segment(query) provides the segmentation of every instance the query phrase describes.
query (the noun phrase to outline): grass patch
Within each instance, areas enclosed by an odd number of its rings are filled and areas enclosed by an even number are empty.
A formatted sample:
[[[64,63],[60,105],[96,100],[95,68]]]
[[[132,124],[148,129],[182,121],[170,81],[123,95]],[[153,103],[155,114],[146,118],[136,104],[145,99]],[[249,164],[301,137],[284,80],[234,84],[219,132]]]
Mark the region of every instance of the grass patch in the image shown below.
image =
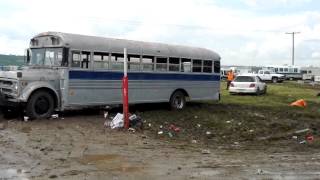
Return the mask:
[[[291,83],[268,84],[268,91],[266,95],[257,96],[253,95],[230,95],[225,89],[225,83],[221,82],[221,92],[222,98],[220,102],[194,102],[188,103],[187,108],[182,111],[169,111],[166,105],[150,105],[146,108],[142,106],[137,108],[138,112],[147,122],[152,124],[152,127],[147,127],[154,136],[168,139],[177,139],[186,141],[197,140],[207,145],[228,144],[233,144],[237,143],[254,145],[263,143],[270,144],[276,143],[291,147],[300,146],[300,144],[292,139],[292,133],[297,130],[306,128],[310,128],[315,136],[319,137],[320,121],[320,98],[315,95],[318,93],[319,88],[290,82]],[[171,123],[181,128],[181,132],[177,133],[171,138],[167,134],[167,128]],[[305,108],[292,107],[288,105],[298,99],[306,99],[308,106]],[[310,147],[320,147],[317,137],[315,143],[307,146]],[[163,130],[164,135],[158,136],[157,132]],[[299,139],[303,140],[304,135],[300,135]],[[161,124],[165,130],[159,128]],[[205,135],[209,131],[211,135]]]

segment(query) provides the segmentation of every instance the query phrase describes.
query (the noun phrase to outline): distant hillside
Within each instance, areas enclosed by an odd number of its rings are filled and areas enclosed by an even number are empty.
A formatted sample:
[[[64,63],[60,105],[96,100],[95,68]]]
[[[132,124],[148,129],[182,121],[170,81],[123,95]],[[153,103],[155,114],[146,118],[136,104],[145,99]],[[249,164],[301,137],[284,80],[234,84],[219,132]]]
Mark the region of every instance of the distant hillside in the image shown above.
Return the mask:
[[[24,56],[8,55],[6,55],[0,54],[0,66],[18,65],[19,66],[24,64]]]

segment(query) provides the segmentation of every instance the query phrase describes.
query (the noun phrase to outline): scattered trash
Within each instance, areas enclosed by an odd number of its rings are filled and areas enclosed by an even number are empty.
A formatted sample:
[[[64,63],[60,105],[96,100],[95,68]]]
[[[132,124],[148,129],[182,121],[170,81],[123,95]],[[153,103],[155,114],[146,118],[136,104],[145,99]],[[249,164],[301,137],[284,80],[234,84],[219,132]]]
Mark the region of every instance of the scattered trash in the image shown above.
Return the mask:
[[[254,114],[256,117],[265,118],[265,116],[263,114],[255,113]]]
[[[227,124],[231,123],[231,121],[226,121]]]
[[[143,127],[143,122],[140,117],[134,114],[130,116],[129,119],[129,126],[137,129],[142,129]]]
[[[201,124],[197,124],[197,127],[200,128],[201,126]]]
[[[170,130],[177,132],[180,132],[180,128],[175,126],[176,125],[171,124],[169,127],[169,131]]]
[[[152,124],[150,123],[148,123],[148,127],[152,127]]]
[[[168,132],[169,137],[172,138],[173,136],[174,135],[170,132]]]
[[[115,116],[110,124],[111,129],[120,128],[124,126],[123,115],[124,114],[119,113],[118,112],[116,116]]]
[[[307,105],[306,101],[302,99],[300,99],[290,104],[290,106],[304,107],[308,106]]]
[[[105,113],[104,111],[104,118],[107,119],[109,113],[108,112],[107,110]]]
[[[310,131],[310,129],[308,128],[304,129],[295,131],[296,134],[304,133]]]
[[[191,143],[196,144],[197,142],[197,140],[192,140]]]
[[[158,135],[162,135],[163,133],[163,131],[159,131],[158,134]]]
[[[160,125],[159,128],[162,129],[163,127],[164,126]]]
[[[133,132],[133,134],[136,130],[133,128],[128,128],[129,133],[130,132]]]
[[[248,131],[251,133],[255,131],[252,129]]]
[[[298,136],[292,136],[292,140],[293,139],[297,140],[298,138]]]
[[[209,149],[205,149],[200,152],[203,154],[210,154],[211,153]]]
[[[306,135],[306,140],[308,143],[312,143],[314,140],[314,136],[310,134]]]
[[[298,143],[302,144],[305,144],[306,142],[306,140],[301,141]]]
[[[115,117],[111,120],[107,118],[108,119],[104,122],[104,126],[106,127],[110,127],[111,129],[120,128],[124,127],[124,123],[123,116],[124,118],[123,114],[119,113],[117,113]],[[136,130],[137,129],[142,129],[143,127],[143,123],[140,117],[134,114],[129,116],[129,127],[133,128],[132,129],[128,131],[135,132]],[[107,115],[104,117],[108,117],[108,115],[104,114]],[[134,129],[134,131],[131,130]]]
[[[107,119],[104,123],[104,126],[107,127],[111,127],[111,123],[112,121]]]
[[[243,123],[239,122],[238,125],[241,126],[242,124]]]
[[[257,172],[258,175],[260,175],[264,173],[262,169],[258,169]]]
[[[237,142],[234,142],[235,145],[239,145],[241,143]]]
[[[198,116],[194,116],[195,119],[198,119]]]
[[[56,119],[60,116],[57,114],[52,114],[51,117],[52,119]]]
[[[211,135],[212,133],[210,131],[206,131],[206,135]]]
[[[26,123],[29,119],[29,117],[28,116],[24,116],[24,118],[23,118]]]

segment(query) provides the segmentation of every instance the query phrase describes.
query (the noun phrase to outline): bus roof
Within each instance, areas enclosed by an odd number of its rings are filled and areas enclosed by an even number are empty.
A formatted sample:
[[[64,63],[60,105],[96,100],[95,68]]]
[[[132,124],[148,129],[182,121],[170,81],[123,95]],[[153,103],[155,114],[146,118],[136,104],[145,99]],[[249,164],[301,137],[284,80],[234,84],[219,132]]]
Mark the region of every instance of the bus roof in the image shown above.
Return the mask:
[[[64,46],[69,47],[72,49],[102,52],[123,53],[123,48],[126,47],[129,54],[139,54],[155,56],[176,57],[209,60],[220,60],[220,56],[216,52],[203,48],[185,46],[177,45],[172,45],[161,43],[156,43],[137,41],[121,39],[109,38],[83,35],[67,33],[57,32],[45,32],[37,35],[32,38],[30,44],[30,48],[49,47],[59,47]],[[32,43],[37,40],[36,44]],[[52,39],[56,41],[54,44]]]

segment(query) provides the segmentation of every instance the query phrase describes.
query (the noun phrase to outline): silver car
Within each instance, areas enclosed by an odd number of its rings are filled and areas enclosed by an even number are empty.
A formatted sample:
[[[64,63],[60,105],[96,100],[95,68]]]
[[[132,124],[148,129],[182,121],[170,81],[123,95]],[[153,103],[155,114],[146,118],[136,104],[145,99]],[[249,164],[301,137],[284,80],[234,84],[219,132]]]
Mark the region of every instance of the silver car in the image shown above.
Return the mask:
[[[231,83],[229,88],[229,92],[230,94],[241,93],[246,93],[259,95],[261,94],[265,94],[267,91],[267,87],[266,83],[261,80],[259,76],[249,74],[251,75],[238,75]]]

